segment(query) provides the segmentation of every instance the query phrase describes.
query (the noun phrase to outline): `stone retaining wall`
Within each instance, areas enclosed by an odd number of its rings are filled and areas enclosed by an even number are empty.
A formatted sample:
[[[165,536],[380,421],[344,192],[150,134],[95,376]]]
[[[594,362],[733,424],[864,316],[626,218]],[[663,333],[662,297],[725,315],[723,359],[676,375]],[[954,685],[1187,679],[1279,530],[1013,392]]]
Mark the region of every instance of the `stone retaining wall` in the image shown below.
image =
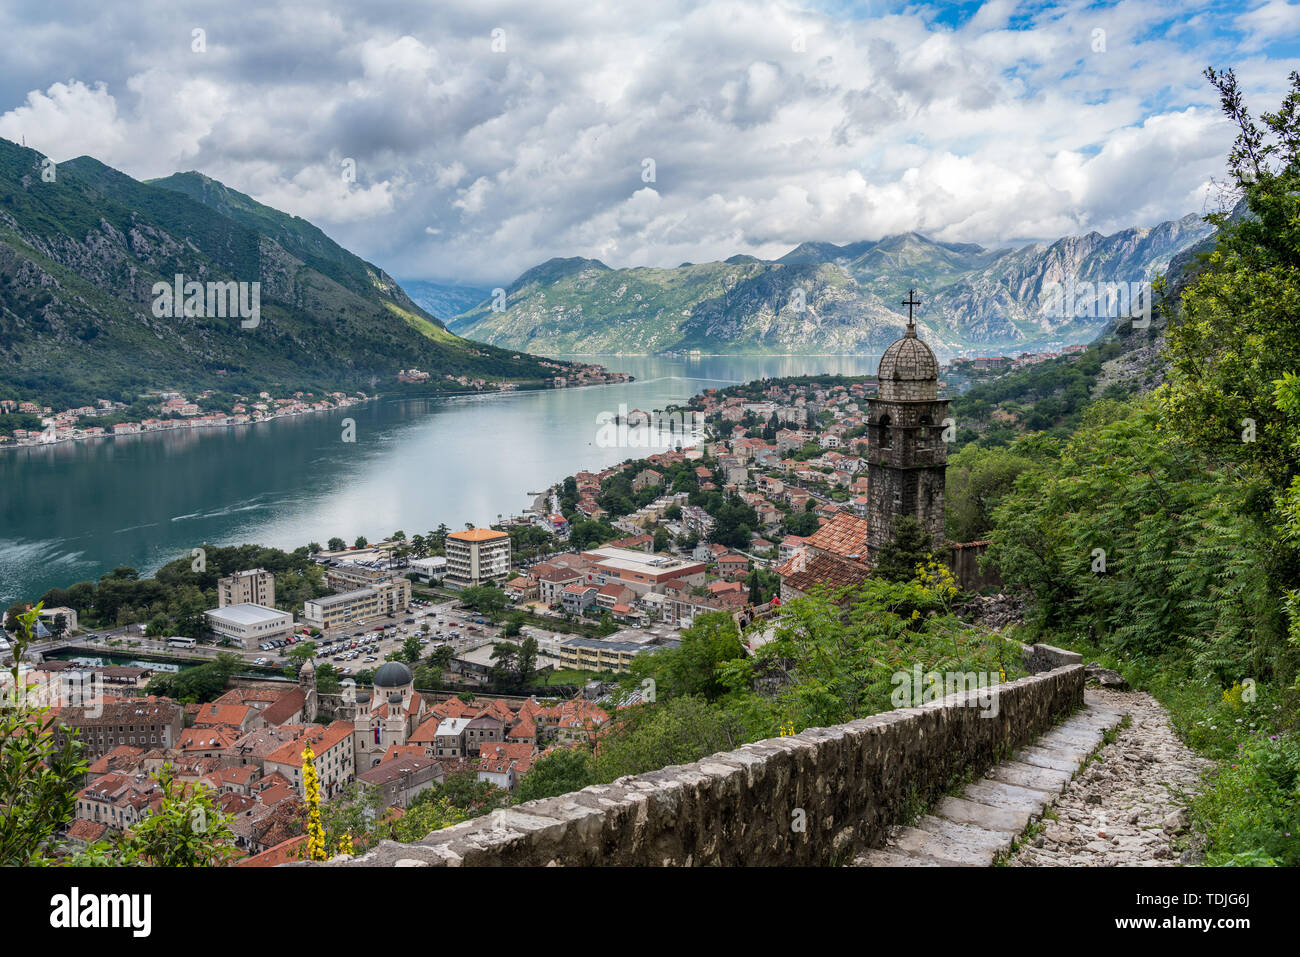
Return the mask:
[[[987,717],[976,692],[960,692],[916,708],[898,709],[842,725],[807,730],[791,737],[760,741],[683,766],[675,766],[500,811],[436,832],[415,845],[384,842],[361,857],[330,862],[335,866],[520,865],[830,865],[883,842],[888,828],[931,803],[959,778],[980,774],[1012,751],[1027,744],[1083,704],[1084,676],[1082,664],[1073,663],[998,686],[996,715]]]
[[[1024,650],[1023,659],[1026,669],[1032,673],[1043,672],[1058,668],[1074,665],[1082,665],[1083,659],[1081,654],[1041,643],[1028,646],[1021,645]]]

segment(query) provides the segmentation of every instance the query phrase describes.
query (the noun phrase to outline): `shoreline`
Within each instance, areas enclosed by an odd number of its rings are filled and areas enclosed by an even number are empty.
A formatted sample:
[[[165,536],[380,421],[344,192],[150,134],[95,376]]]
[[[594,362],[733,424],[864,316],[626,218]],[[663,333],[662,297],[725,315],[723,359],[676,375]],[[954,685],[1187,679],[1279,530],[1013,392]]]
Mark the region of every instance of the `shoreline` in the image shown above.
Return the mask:
[[[880,358],[883,353],[708,353],[701,352],[677,353],[599,352],[595,353],[547,353],[551,358],[588,357],[687,359],[696,358],[743,358],[748,359],[783,358]]]
[[[444,391],[421,394],[392,393],[372,395],[326,409],[308,409],[278,413],[262,418],[236,422],[204,422],[200,424],[182,424],[120,433],[108,431],[101,434],[67,436],[48,441],[0,443],[0,452],[23,449],[37,449],[103,439],[131,438],[140,436],[215,429],[229,429],[266,423],[308,415],[335,412],[387,399],[418,400],[506,395],[559,390],[515,384],[515,388],[502,388],[487,390]],[[613,382],[597,382],[566,386],[565,391],[636,381],[630,378]],[[190,417],[163,421],[185,423],[193,421]],[[139,425],[143,423],[121,423]]]
[[[384,396],[376,395],[326,409],[310,409],[279,413],[263,418],[239,422],[226,422],[222,423],[206,422],[200,424],[170,425],[162,428],[142,429],[131,432],[105,432],[101,434],[68,436],[48,441],[26,442],[12,442],[0,444],[0,451],[43,448],[101,439],[113,439],[212,429],[227,429],[260,424],[307,415],[334,412],[380,400]],[[192,419],[164,420],[190,423]],[[140,425],[142,423],[123,423]]]

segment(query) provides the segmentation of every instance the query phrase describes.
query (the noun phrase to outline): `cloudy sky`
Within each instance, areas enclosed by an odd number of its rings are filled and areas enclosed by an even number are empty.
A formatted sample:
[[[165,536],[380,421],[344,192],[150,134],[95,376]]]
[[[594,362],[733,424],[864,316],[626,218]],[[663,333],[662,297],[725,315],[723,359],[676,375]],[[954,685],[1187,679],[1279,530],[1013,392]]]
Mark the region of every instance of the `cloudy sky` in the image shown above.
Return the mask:
[[[193,168],[323,227],[332,237],[397,276],[495,285],[552,256],[591,256],[613,265],[673,265],[745,253],[775,257],[804,240],[849,242],[913,229],[944,240],[1002,244],[1150,224],[1211,208],[1206,186],[1222,172],[1232,135],[1201,72],[1207,64],[1235,67],[1256,112],[1276,107],[1290,70],[1300,69],[1300,1],[1133,0],[1112,4],[813,2],[626,0],[436,0],[314,0],[244,4],[135,0],[130,3],[21,1],[0,6],[0,134],[61,160],[88,153],[141,179]]]

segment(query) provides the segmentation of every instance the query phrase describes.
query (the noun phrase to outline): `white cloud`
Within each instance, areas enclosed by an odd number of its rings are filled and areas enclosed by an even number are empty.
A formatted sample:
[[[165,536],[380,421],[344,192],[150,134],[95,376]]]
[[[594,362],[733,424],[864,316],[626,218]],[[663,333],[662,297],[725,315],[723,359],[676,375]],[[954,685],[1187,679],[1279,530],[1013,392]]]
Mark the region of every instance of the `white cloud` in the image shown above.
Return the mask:
[[[125,123],[119,119],[116,102],[103,83],[91,85],[75,80],[70,83],[56,82],[44,91],[33,91],[27,95],[25,103],[0,116],[0,136],[15,142],[25,141],[27,145],[58,161],[86,154],[102,158],[105,152],[115,152],[127,135]]]
[[[1222,169],[1231,134],[1200,71],[1207,62],[1236,66],[1256,111],[1274,108],[1294,60],[1268,55],[1270,38],[1295,33],[1300,4],[1266,0],[1228,22],[1205,0],[1126,0],[1106,7],[1070,2],[1048,7],[988,0],[961,25],[948,25],[939,6],[878,5],[861,21],[787,0],[643,0],[631,16],[624,4],[593,0],[445,5],[436,24],[416,5],[358,9],[342,0],[305,5],[288,0],[248,13],[214,10],[203,18],[210,49],[198,56],[188,46],[192,18],[163,0],[138,0],[126,14],[81,0],[75,32],[0,11],[0,30],[15,47],[0,67],[0,136],[26,141],[59,161],[85,152],[140,178],[193,168],[322,226],[340,242],[397,275],[502,282],[549,256],[592,256],[616,265],[670,265],[746,253],[773,257],[806,240],[850,241],[915,229],[948,240],[1000,243],[1145,224],[1199,210],[1202,187]],[[77,63],[75,77],[49,75],[48,63]],[[490,52],[494,27],[506,29],[507,52]],[[356,182],[342,180],[340,163],[355,160]],[[656,160],[655,181],[641,179],[645,157]],[[1094,49],[1097,29],[1105,30],[1105,51]]]

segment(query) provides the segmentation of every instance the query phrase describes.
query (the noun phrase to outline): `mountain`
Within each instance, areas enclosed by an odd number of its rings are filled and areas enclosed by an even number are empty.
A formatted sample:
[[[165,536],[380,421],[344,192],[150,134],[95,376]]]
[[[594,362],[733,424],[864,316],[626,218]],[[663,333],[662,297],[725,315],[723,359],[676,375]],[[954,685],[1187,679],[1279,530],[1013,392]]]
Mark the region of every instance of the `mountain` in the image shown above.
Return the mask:
[[[970,390],[953,398],[950,411],[962,426],[956,438],[959,444],[976,437],[986,444],[1004,444],[1025,431],[1051,430],[1061,438],[1076,430],[1087,407],[1095,400],[1148,393],[1164,382],[1169,365],[1164,350],[1169,319],[1179,315],[1183,293],[1205,267],[1206,256],[1214,250],[1220,236],[1216,227],[1211,232],[1173,257],[1164,272],[1165,286],[1158,308],[1152,310],[1149,325],[1135,327],[1131,318],[1108,319],[1101,333],[1080,353],[1051,358],[973,384]],[[1244,199],[1228,214],[1229,223],[1251,214]]]
[[[1169,313],[1176,315],[1181,311],[1181,298],[1185,289],[1197,278],[1205,266],[1205,259],[1215,249],[1219,236],[1217,228],[1197,242],[1185,248],[1171,259],[1164,274],[1166,285],[1163,300],[1166,308],[1153,310],[1150,326],[1145,329],[1136,329],[1126,320],[1111,321],[1094,344],[1118,343],[1121,352],[1104,363],[1095,392],[1099,393],[1112,384],[1118,384],[1132,391],[1148,392],[1164,381],[1168,366],[1164,351]],[[1243,198],[1229,211],[1228,222],[1232,223],[1252,214]]]
[[[145,390],[374,390],[373,382],[391,383],[398,369],[414,367],[433,373],[535,381],[553,374],[539,359],[469,341],[449,331],[413,301],[389,275],[337,245],[312,224],[268,207],[194,172],[146,184],[85,156],[50,168],[40,154],[0,138],[0,357],[0,397],[34,398],[57,407],[86,404],[99,397],[130,401]],[[260,317],[254,327],[235,317],[155,314],[155,282],[171,284],[179,273],[186,281],[260,283]]]
[[[916,321],[941,358],[967,351],[1025,350],[1089,341],[1108,324],[1106,315],[1055,315],[1053,283],[1139,282],[1153,279],[1174,257],[1207,236],[1213,229],[1195,215],[1149,228],[1131,228],[1107,237],[1095,232],[1049,243],[993,250],[973,244],[939,242],[914,232],[843,245],[806,241],[775,261],[762,261],[749,256],[666,269],[643,267],[613,269],[593,259],[552,260],[527,271],[508,287],[503,311],[484,301],[448,321],[449,329],[500,346],[557,354],[678,351],[797,353],[878,353],[904,331],[907,314],[899,305],[913,287],[922,294]]]
[[[489,298],[492,291],[484,287],[447,283],[441,283],[423,280],[400,280],[400,285],[416,304],[433,316],[443,319],[460,314]]]
[[[375,298],[402,311],[418,313],[422,311],[399,285],[382,270],[338,245],[316,226],[302,218],[281,212],[200,173],[192,171],[148,181],[148,185],[178,192],[274,240],[282,248],[311,268],[329,277],[363,298]],[[108,170],[103,165],[90,161],[97,169]]]

